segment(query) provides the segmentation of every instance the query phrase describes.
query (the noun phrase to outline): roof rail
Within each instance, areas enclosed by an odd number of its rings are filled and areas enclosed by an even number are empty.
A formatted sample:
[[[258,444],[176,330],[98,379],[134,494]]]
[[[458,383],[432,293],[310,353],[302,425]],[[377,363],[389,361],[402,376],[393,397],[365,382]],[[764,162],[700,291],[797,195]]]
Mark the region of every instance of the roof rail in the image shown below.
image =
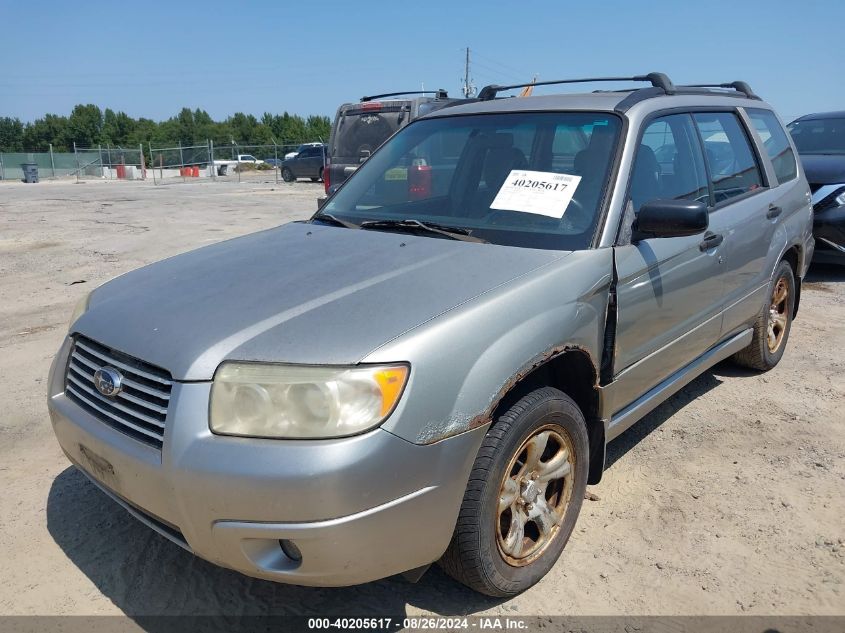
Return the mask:
[[[666,74],[657,72],[653,72],[646,75],[641,75],[630,77],[607,77],[557,80],[553,81],[533,82],[503,86],[492,84],[484,87],[478,95],[478,99],[482,101],[495,99],[497,92],[530,86],[536,86],[581,83],[620,81],[650,82],[652,86],[662,89],[666,95],[674,94],[675,90],[675,86]]]
[[[717,88],[732,89],[740,93],[743,93],[748,99],[762,100],[759,96],[755,94],[748,83],[744,81],[733,81],[735,82],[716,84],[694,84],[682,86],[682,87],[705,88]]]
[[[436,91],[410,91],[387,93],[362,97],[360,102],[367,102],[376,99],[387,97],[406,95],[429,94],[434,94],[436,99],[443,99],[448,98],[447,90],[439,89]]]

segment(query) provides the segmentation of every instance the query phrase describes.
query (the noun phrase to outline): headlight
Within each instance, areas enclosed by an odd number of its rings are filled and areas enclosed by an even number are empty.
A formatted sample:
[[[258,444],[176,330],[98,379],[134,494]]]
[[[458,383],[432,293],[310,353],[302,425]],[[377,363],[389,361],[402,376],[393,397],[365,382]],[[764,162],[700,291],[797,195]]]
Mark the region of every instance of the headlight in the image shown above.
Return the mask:
[[[835,199],[836,204],[840,206],[845,206],[845,189],[842,190],[842,191]]]
[[[327,438],[354,435],[373,428],[383,422],[392,411],[402,394],[409,372],[407,365],[369,366],[342,368],[227,362],[218,367],[211,390],[210,429],[216,434],[274,438]]]
[[[76,304],[69,322],[69,329],[71,328],[78,318],[80,318],[88,309],[91,295],[91,291],[81,298]]]

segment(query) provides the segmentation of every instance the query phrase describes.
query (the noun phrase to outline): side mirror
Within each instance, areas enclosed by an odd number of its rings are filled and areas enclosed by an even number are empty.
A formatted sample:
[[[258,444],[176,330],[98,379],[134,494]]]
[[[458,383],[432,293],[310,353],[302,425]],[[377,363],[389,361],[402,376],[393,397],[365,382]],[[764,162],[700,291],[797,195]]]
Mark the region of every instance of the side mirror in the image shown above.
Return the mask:
[[[708,227],[709,219],[706,205],[702,202],[689,200],[657,199],[646,203],[641,207],[633,224],[632,243],[649,238],[658,238],[690,236],[705,232]]]

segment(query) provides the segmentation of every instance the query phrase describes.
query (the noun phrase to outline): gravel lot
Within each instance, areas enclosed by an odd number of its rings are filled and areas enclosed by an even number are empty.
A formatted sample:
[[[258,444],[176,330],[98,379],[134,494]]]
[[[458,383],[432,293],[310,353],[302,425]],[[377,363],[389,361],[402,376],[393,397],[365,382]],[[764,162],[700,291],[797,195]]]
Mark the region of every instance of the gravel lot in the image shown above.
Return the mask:
[[[769,374],[756,375],[722,363],[689,385],[610,446],[608,471],[585,504],[574,536],[554,570],[536,587],[509,601],[486,599],[458,586],[434,567],[416,586],[395,578],[347,589],[307,589],[250,579],[196,559],[132,519],[70,467],[52,436],[45,404],[46,373],[76,300],[96,285],[123,272],[195,247],[308,216],[322,186],[304,182],[291,185],[250,181],[154,185],[150,182],[0,183],[0,484],[5,493],[0,496],[0,614],[349,614],[489,613],[509,615],[571,614],[845,614],[845,268],[813,268],[783,362]]]

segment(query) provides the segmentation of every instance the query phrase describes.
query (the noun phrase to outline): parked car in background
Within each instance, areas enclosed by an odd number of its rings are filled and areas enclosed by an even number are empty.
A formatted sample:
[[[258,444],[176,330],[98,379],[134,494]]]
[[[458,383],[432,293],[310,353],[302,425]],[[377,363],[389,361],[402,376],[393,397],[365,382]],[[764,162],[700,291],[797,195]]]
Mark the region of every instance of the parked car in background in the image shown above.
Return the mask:
[[[642,89],[498,99],[499,87],[487,86],[474,103],[440,109],[396,132],[310,219],[200,248],[130,272],[103,284],[78,304],[48,377],[48,405],[55,435],[69,460],[134,516],[189,552],[246,575],[293,584],[335,586],[362,583],[401,573],[417,579],[435,560],[455,579],[488,596],[511,596],[537,583],[556,563],[576,525],[587,485],[601,480],[608,443],[707,369],[727,357],[761,372],[775,367],[784,355],[813,248],[810,190],[774,111],[739,81],[717,90],[675,85],[661,72],[627,79],[652,84]],[[709,152],[702,136],[726,145],[730,165]],[[655,157],[673,150],[669,171]],[[776,141],[765,145],[762,130]]]
[[[364,97],[358,102],[342,104],[338,109],[332,126],[328,147],[326,174],[324,181],[326,194],[330,195],[383,143],[394,133],[416,119],[444,107],[464,102],[467,100],[449,98],[447,92],[441,89],[435,92],[397,92]],[[431,94],[435,96],[411,96]]]
[[[292,182],[299,178],[309,178],[313,181],[317,181],[323,178],[326,152],[326,146],[322,144],[310,145],[301,149],[296,155],[290,158],[286,158],[281,164],[281,175],[286,182]]]
[[[239,154],[236,162],[245,163],[260,164],[266,161],[257,158],[252,155],[248,154]]]
[[[283,161],[282,159],[272,158],[268,158],[263,161],[277,169],[281,167]]]
[[[811,188],[814,213],[814,234],[817,241],[815,261],[845,264],[845,111],[804,115],[790,123],[788,127],[798,151],[806,176]]]
[[[218,176],[225,176],[235,171],[238,165],[247,164],[259,165],[264,163],[266,161],[257,158],[250,154],[238,154],[236,159],[214,159],[213,164]]]
[[[295,151],[289,152],[285,154],[284,159],[290,159],[295,157],[306,148],[311,147],[321,147],[325,144],[321,142],[314,142],[310,143],[305,143],[300,145]]]

